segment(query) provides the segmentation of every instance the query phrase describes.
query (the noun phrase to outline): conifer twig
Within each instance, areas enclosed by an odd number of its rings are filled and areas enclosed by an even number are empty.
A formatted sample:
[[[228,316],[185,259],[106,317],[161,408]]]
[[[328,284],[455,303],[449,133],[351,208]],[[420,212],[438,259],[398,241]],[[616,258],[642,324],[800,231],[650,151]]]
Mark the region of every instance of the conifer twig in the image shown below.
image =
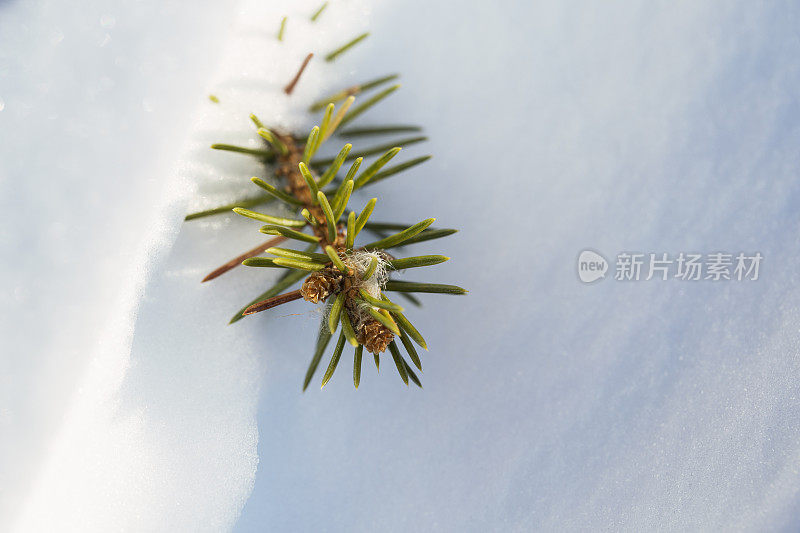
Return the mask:
[[[292,214],[280,216],[249,210],[250,205],[236,205],[233,212],[264,224],[259,231],[277,237],[233,259],[207,276],[205,282],[239,265],[285,269],[285,273],[266,291],[243,308],[231,320],[231,324],[245,316],[301,299],[317,304],[326,302],[329,307],[303,386],[305,390],[316,371],[329,341],[341,323],[341,332],[322,381],[323,388],[332,377],[339,363],[345,342],[355,347],[353,374],[354,386],[359,387],[363,350],[372,353],[378,370],[380,362],[379,354],[388,350],[404,383],[411,381],[421,387],[418,376],[400,351],[402,345],[417,370],[421,371],[422,363],[414,343],[427,350],[426,342],[404,314],[404,308],[390,300],[385,293],[394,291],[418,306],[420,302],[410,293],[466,294],[466,290],[454,285],[401,281],[389,279],[395,270],[432,266],[448,260],[445,255],[420,255],[408,257],[395,257],[384,251],[450,235],[456,230],[430,228],[435,219],[429,218],[412,225],[368,221],[377,201],[371,198],[359,214],[347,205],[357,189],[395,175],[428,160],[431,156],[423,156],[389,167],[388,163],[407,145],[428,140],[422,135],[354,151],[348,142],[332,159],[314,159],[322,144],[341,127],[358,118],[398,89],[399,84],[386,88],[351,109],[357,93],[392,81],[398,75],[389,75],[340,91],[314,104],[313,110],[325,109],[323,116],[307,136],[270,129],[252,114],[250,118],[269,148],[265,150],[228,145],[214,145],[214,148],[259,156],[265,162],[270,162],[276,185],[254,176],[252,182],[291,208]],[[378,135],[420,131],[418,126],[359,127],[344,131],[343,135]],[[355,240],[364,227],[380,239],[357,248]],[[326,56],[331,61],[368,36],[364,33]],[[304,251],[274,246],[286,238],[309,243]],[[312,57],[310,53],[284,91],[290,95]],[[345,161],[353,161],[343,179],[337,176]],[[361,168],[363,158],[381,153],[377,159]],[[312,17],[312,21],[325,9],[326,3]],[[245,202],[263,202],[266,198],[260,197]],[[301,289],[290,290],[292,286],[301,281]],[[281,38],[287,21],[283,18]]]

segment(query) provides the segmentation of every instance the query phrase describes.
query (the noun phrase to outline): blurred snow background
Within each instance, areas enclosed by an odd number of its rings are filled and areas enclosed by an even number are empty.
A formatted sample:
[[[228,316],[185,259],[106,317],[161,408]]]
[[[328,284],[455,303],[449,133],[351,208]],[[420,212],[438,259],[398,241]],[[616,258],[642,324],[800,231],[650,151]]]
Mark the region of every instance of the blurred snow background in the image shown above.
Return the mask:
[[[316,3],[185,6],[92,1],[79,12],[54,2],[0,4],[0,188],[3,266],[0,362],[0,529],[78,529],[395,530],[796,529],[799,517],[798,355],[800,295],[796,286],[800,139],[798,6],[791,2],[615,2],[471,3],[462,7],[413,0],[375,4],[333,1],[316,28],[292,23],[314,10]],[[319,317],[300,301],[227,328],[226,318],[266,283],[264,272],[239,271],[203,287],[196,280],[231,255],[260,241],[240,229],[253,226],[232,217],[182,225],[184,210],[218,201],[258,169],[245,159],[204,149],[210,141],[247,142],[247,111],[286,125],[308,124],[302,108],[321,89],[335,88],[397,70],[405,87],[362,121],[421,123],[432,141],[406,149],[400,157],[436,154],[426,165],[381,184],[377,218],[414,221],[430,216],[462,233],[414,249],[452,255],[452,261],[406,278],[456,283],[472,290],[468,297],[431,296],[409,315],[427,337],[422,391],[405,388],[388,364],[379,375],[365,363],[360,390],[353,391],[347,357],[326,390],[299,393]],[[588,246],[603,252],[760,251],[765,258],[758,282],[659,282],[579,284],[575,271],[576,254]],[[368,27],[374,34],[332,67],[315,60],[290,102],[276,94],[308,50],[323,52]],[[272,38],[283,14],[291,15],[284,50]],[[221,97],[219,107],[203,99],[210,91]]]

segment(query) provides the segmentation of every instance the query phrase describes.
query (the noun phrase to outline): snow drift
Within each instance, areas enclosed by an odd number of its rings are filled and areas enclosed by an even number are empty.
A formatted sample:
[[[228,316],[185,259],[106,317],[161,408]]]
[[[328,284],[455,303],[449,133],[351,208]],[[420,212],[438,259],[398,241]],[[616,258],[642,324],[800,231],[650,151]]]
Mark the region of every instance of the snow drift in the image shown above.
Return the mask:
[[[800,459],[798,360],[800,301],[797,282],[800,134],[798,8],[790,2],[667,3],[519,2],[452,6],[414,0],[379,4],[368,20],[364,4],[333,1],[317,27],[297,23],[317,5],[208,5],[192,9],[94,2],[79,15],[53,2],[0,6],[0,68],[14,82],[0,87],[0,189],[4,264],[0,359],[0,434],[0,505],[1,529],[15,519],[18,529],[251,530],[396,530],[797,529]],[[299,393],[319,316],[301,301],[227,327],[227,317],[268,282],[264,273],[243,270],[202,287],[197,282],[207,270],[259,241],[235,216],[182,225],[184,210],[226,200],[259,169],[245,158],[208,151],[209,142],[252,140],[247,112],[284,125],[307,126],[304,105],[321,91],[390,72],[402,72],[404,88],[363,121],[422,123],[433,140],[404,150],[399,157],[436,154],[426,165],[376,186],[380,198],[375,217],[417,220],[431,216],[462,233],[417,251],[443,252],[454,259],[434,271],[405,273],[404,278],[459,284],[472,290],[466,298],[426,297],[424,309],[408,311],[432,348],[423,358],[423,390],[406,389],[387,364],[379,375],[365,364],[359,391],[351,389],[346,355],[326,389]],[[617,252],[760,252],[765,258],[758,282],[579,282],[574,260],[587,247],[613,258]],[[290,101],[278,93],[308,51],[324,51],[368,27],[373,36],[333,65],[313,63]],[[282,15],[291,16],[283,48],[272,38]],[[209,91],[220,96],[219,107],[204,100]]]

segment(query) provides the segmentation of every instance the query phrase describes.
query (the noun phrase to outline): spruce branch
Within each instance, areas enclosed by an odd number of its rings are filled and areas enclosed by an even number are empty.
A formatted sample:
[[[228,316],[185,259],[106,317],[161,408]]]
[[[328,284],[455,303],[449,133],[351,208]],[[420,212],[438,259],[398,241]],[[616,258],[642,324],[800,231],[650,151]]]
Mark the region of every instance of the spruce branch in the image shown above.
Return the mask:
[[[265,147],[254,148],[214,143],[214,149],[258,157],[267,175],[250,179],[264,194],[186,216],[188,220],[231,211],[261,223],[258,231],[275,237],[214,270],[204,281],[215,278],[241,264],[247,267],[276,269],[283,273],[268,289],[237,312],[230,322],[300,299],[329,307],[320,328],[316,347],[304,379],[303,390],[307,389],[336,330],[342,327],[322,381],[322,388],[333,378],[346,342],[354,347],[353,382],[356,389],[360,384],[364,351],[372,353],[377,370],[380,366],[380,354],[388,351],[404,383],[422,384],[414,370],[422,371],[422,363],[415,344],[427,350],[425,339],[405,315],[404,307],[390,300],[386,292],[395,292],[413,304],[420,305],[415,293],[464,294],[468,291],[455,285],[390,280],[397,270],[435,266],[450,259],[442,254],[395,257],[385,251],[454,234],[454,229],[432,227],[434,217],[413,224],[369,222],[378,198],[369,199],[360,212],[347,207],[359,190],[418,166],[432,157],[427,155],[389,166],[403,147],[428,140],[425,136],[408,137],[366,148],[344,144],[334,157],[318,157],[318,153],[333,135],[350,138],[420,132],[420,126],[398,125],[344,128],[393,94],[400,85],[388,85],[356,105],[354,96],[394,81],[399,76],[392,74],[346,88],[312,104],[312,112],[324,111],[307,135],[269,127],[253,114],[249,118]],[[292,212],[284,216],[252,210],[257,206],[277,199]],[[334,60],[367,37],[365,33],[328,54],[326,60]],[[284,92],[290,95],[313,56],[309,54]],[[378,235],[378,240],[364,244],[358,243],[362,230]],[[307,243],[305,250],[278,246],[288,240]],[[314,22],[328,5],[326,1],[311,17]],[[336,177],[346,162],[351,162],[344,178]],[[362,168],[363,159],[374,155],[379,157]],[[284,17],[278,37],[282,39],[287,21]],[[400,353],[401,344],[412,364]]]

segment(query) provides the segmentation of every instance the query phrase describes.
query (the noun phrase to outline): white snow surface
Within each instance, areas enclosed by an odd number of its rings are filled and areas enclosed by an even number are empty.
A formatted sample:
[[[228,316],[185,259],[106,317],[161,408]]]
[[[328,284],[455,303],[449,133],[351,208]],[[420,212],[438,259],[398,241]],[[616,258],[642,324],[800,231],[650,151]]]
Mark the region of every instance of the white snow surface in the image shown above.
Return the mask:
[[[411,0],[376,4],[333,1],[315,27],[302,20],[317,6],[312,2],[176,5],[89,2],[80,12],[54,2],[0,4],[0,189],[3,262],[0,349],[0,530],[98,530],[379,531],[677,530],[795,530],[800,519],[799,292],[797,288],[800,112],[797,100],[800,8],[793,2],[474,2],[459,6]],[[398,160],[433,152],[431,162],[353,197],[354,206],[380,195],[373,219],[415,221],[436,215],[436,226],[461,228],[455,237],[414,246],[413,253],[448,254],[451,262],[402,274],[402,279],[455,283],[471,289],[466,297],[430,296],[408,314],[427,339],[422,390],[404,387],[388,359],[378,372],[365,360],[360,389],[352,390],[349,350],[327,388],[299,392],[320,314],[299,301],[227,327],[227,318],[272,279],[266,269],[240,269],[207,285],[197,283],[208,269],[259,242],[256,224],[230,216],[182,224],[184,212],[232,198],[260,168],[246,157],[209,151],[210,141],[245,143],[254,138],[246,117],[252,110],[268,123],[302,128],[311,124],[303,109],[320,92],[395,71],[402,72],[403,88],[359,123],[422,123],[432,140],[403,150]],[[766,259],[756,282],[578,282],[574,261],[585,247],[604,252],[761,252]],[[316,58],[290,100],[279,93],[307,51],[324,52],[368,27],[372,36],[332,65]],[[290,15],[285,44],[273,40],[282,15]]]
[[[341,33],[364,30],[370,9],[355,1],[330,14],[325,28],[312,28],[307,19],[317,2],[300,2],[290,8],[276,3],[246,1],[225,5],[102,2],[76,7],[55,2],[13,3],[0,7],[0,44],[4,82],[0,168],[4,223],[0,236],[4,256],[0,409],[0,531],[217,531],[231,528],[253,486],[257,463],[256,401],[264,361],[251,344],[255,321],[236,330],[225,325],[242,300],[265,289],[263,271],[205,286],[198,283],[210,268],[265,239],[254,226],[232,218],[182,225],[187,211],[226,202],[252,186],[248,178],[260,170],[253,160],[208,149],[215,140],[256,145],[248,113],[270,117],[270,126],[297,128],[308,120],[301,104],[323,77],[342,83],[332,65],[319,64],[297,86],[294,103],[281,91],[309,51],[340,45]],[[291,16],[284,44],[275,38],[282,15]],[[209,102],[211,92],[221,103]]]

